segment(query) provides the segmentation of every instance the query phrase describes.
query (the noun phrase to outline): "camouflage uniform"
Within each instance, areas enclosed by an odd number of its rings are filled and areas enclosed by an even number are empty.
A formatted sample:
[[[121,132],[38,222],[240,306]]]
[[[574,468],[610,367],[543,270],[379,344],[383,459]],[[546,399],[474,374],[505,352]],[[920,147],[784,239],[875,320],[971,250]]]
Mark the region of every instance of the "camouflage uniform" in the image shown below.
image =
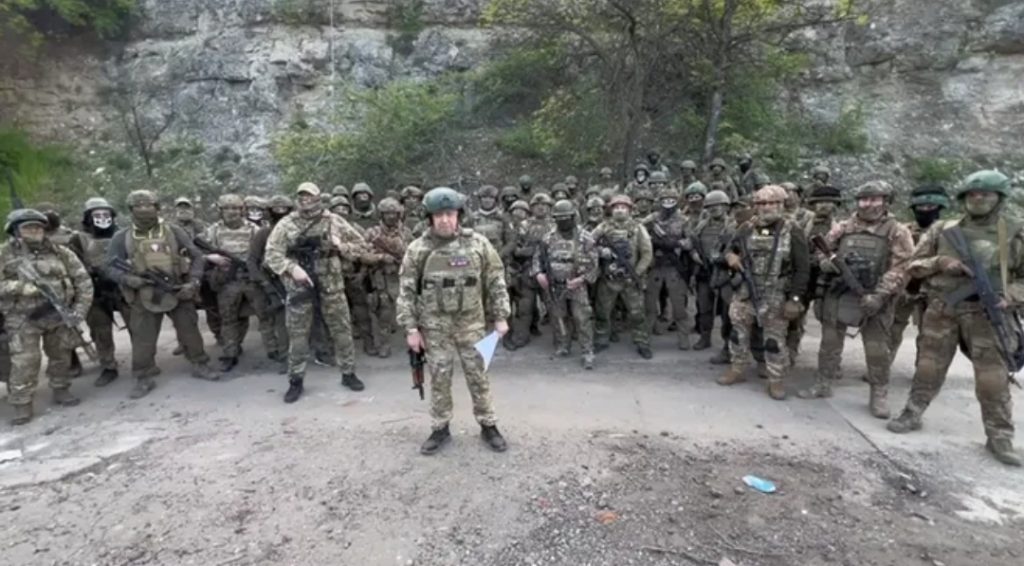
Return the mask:
[[[249,275],[262,290],[267,298],[265,316],[268,320],[269,333],[264,335],[264,344],[268,358],[278,362],[286,362],[289,342],[285,312],[285,290],[279,278],[264,267],[266,245],[273,227],[287,214],[294,210],[294,205],[288,197],[277,195],[268,200],[268,225],[259,229],[253,236],[247,261]]]
[[[889,431],[903,433],[921,428],[921,417],[940,390],[957,349],[962,347],[973,364],[977,397],[980,403],[988,450],[1003,464],[1021,466],[1021,458],[1013,450],[1014,425],[1007,367],[1002,357],[994,330],[976,296],[954,303],[948,302],[950,294],[974,283],[963,269],[964,261],[947,238],[946,232],[959,228],[975,257],[986,269],[993,286],[1007,304],[1004,319],[1013,320],[1024,302],[1024,229],[1009,218],[1004,209],[1010,190],[1009,178],[996,171],[978,171],[966,179],[958,196],[966,213],[958,219],[935,222],[921,238],[908,267],[909,277],[923,279],[922,288],[929,301],[921,322],[916,369],[906,406],[901,415],[888,424]],[[1019,326],[1011,324],[1009,348],[1019,352]],[[991,198],[991,193],[998,195],[998,201],[980,200]]]
[[[737,187],[734,181],[728,173],[724,159],[720,158],[715,158],[711,163],[706,177],[703,184],[710,187],[713,183],[722,183],[722,189],[729,197],[731,202],[735,202],[741,196]]]
[[[889,418],[887,395],[889,376],[889,329],[892,323],[894,300],[905,286],[904,271],[914,248],[910,231],[889,214],[886,203],[875,219],[860,210],[852,217],[837,224],[824,240],[829,250],[836,250],[835,258],[823,260],[821,271],[835,273],[835,262],[846,262],[857,275],[867,294],[859,297],[842,277],[834,277],[822,301],[822,338],[819,352],[817,384],[802,396],[831,396],[831,381],[839,376],[843,348],[848,326],[859,327],[863,339],[869,382],[871,386],[870,411],[876,418]],[[892,198],[892,190],[887,183],[874,181],[857,188],[857,198],[883,196],[887,202]],[[864,269],[857,269],[855,262],[864,262]]]
[[[717,206],[725,207],[723,214],[717,216],[710,214],[698,223],[692,235],[701,263],[696,272],[695,279],[697,291],[697,324],[701,337],[695,349],[702,350],[711,346],[711,336],[716,315],[721,319],[721,335],[723,342],[723,352],[719,357],[729,360],[729,337],[731,333],[731,321],[728,314],[732,288],[727,284],[728,275],[723,262],[723,255],[736,229],[735,221],[727,214],[730,203],[726,194],[721,191],[714,191],[705,198],[707,208],[712,209]]]
[[[785,211],[789,219],[798,227],[804,229],[814,221],[815,214],[802,206],[802,188],[791,182],[785,182],[780,184],[787,192],[787,198],[785,206]],[[799,353],[800,345],[804,336],[807,312],[806,308],[809,298],[805,296],[805,309],[803,313],[798,319],[789,321],[786,343],[789,356],[790,366],[795,365]],[[812,265],[812,276],[816,270]],[[805,236],[809,235],[805,231]]]
[[[390,338],[395,326],[395,302],[398,296],[399,277],[398,272],[407,245],[413,239],[410,231],[401,223],[403,210],[401,205],[397,200],[385,198],[378,207],[382,223],[366,231],[365,238],[375,253],[379,254],[383,261],[370,269],[371,291],[369,302],[371,322],[371,334],[363,341],[372,343],[371,349],[381,358],[389,357],[391,352]],[[394,225],[388,225],[386,215],[394,215],[396,221]]]
[[[752,332],[760,322],[763,338],[769,394],[773,399],[782,400],[786,395],[783,380],[788,363],[784,346],[788,321],[801,311],[802,296],[806,289],[809,276],[808,251],[803,231],[787,219],[781,210],[785,197],[785,189],[770,184],[755,193],[754,202],[760,204],[777,205],[777,211],[765,216],[763,210],[749,222],[739,227],[726,255],[726,260],[734,271],[741,270],[752,284],[740,284],[734,292],[730,307],[730,316],[733,328],[731,339],[731,367],[728,373],[717,380],[720,385],[731,385],[745,380],[745,372],[751,361]],[[756,289],[761,303],[755,308],[750,290],[751,285]],[[741,261],[747,262],[748,268],[741,267]],[[751,254],[746,258],[742,257],[745,251]]]
[[[555,226],[549,214],[552,203],[551,198],[546,193],[537,193],[531,200],[530,205],[534,215],[525,221],[522,228],[523,232],[513,253],[514,258],[522,264],[522,276],[518,280],[517,296],[515,317],[512,324],[512,334],[516,347],[523,347],[528,343],[530,334],[540,335],[538,328],[540,316],[538,302],[540,290],[539,286],[529,273],[533,258],[543,237]]]
[[[356,183],[352,189],[351,198],[353,208],[348,221],[366,230],[379,223],[379,217],[375,204],[373,203],[374,193],[368,184],[364,183]]]
[[[645,302],[648,327],[653,332],[659,313],[661,296],[663,292],[667,295],[678,334],[678,349],[690,350],[690,333],[692,326],[687,307],[690,277],[693,270],[693,243],[686,225],[686,219],[679,209],[679,193],[659,181],[659,201],[671,199],[675,204],[671,207],[649,214],[642,222],[651,239],[653,254],[653,264],[647,275]]]
[[[369,276],[369,267],[352,258],[342,258],[342,270],[344,274],[346,298],[348,302],[352,321],[354,339],[362,339],[364,354],[376,355],[371,337],[370,307],[369,307],[371,284]],[[314,323],[311,338],[316,356],[321,361],[333,366],[333,346],[326,338],[326,330],[319,316]],[[331,211],[347,221],[351,218],[351,206],[347,197],[335,197],[331,198]],[[351,226],[365,239],[366,229],[359,225],[350,222]]]
[[[65,326],[49,302],[34,284],[20,277],[18,270],[22,262],[29,264],[41,277],[41,283],[50,287],[62,302],[83,319],[93,299],[93,285],[87,270],[71,250],[64,246],[55,245],[45,237],[36,244],[19,236],[20,229],[30,224],[44,226],[47,218],[36,210],[22,209],[10,213],[5,231],[13,237],[0,248],[0,308],[5,316],[5,329],[8,336],[11,356],[11,373],[7,382],[8,402],[16,409],[14,424],[24,424],[32,418],[32,403],[42,361],[40,347],[49,359],[47,375],[56,403],[64,405],[75,405],[79,401],[69,393],[71,354],[78,340],[73,331]]]
[[[472,398],[474,415],[479,424],[486,429],[494,427],[496,422],[488,378],[484,371],[483,360],[473,345],[485,336],[487,321],[505,321],[511,314],[502,264],[497,252],[486,238],[467,229],[462,229],[452,237],[442,237],[432,229],[409,245],[400,269],[400,283],[397,311],[398,324],[409,333],[419,333],[423,340],[430,374],[432,439],[446,437],[453,407],[451,392],[452,376],[456,359],[460,362]],[[462,209],[462,196],[449,188],[437,188],[427,193],[424,200],[427,215],[444,210]]]
[[[697,164],[691,160],[684,160],[680,165],[680,176],[672,185],[681,191],[700,180],[697,175]]]
[[[492,245],[498,251],[503,262],[507,262],[513,250],[515,243],[515,230],[506,214],[501,207],[497,205],[498,193],[498,188],[489,184],[481,188],[479,195],[481,199],[495,199],[495,205],[489,208],[481,207],[474,212],[472,223],[474,231],[485,236]]]
[[[107,254],[107,277],[119,284],[130,313],[128,321],[132,344],[132,369],[138,381],[130,396],[137,398],[146,395],[155,385],[152,378],[159,373],[155,360],[159,334],[165,314],[172,320],[180,343],[188,360],[193,364],[193,376],[213,380],[220,377],[207,366],[209,359],[204,350],[203,340],[198,328],[198,319],[195,303],[204,264],[202,253],[195,247],[192,239],[178,226],[165,223],[156,216],[158,209],[156,195],[148,191],[135,191],[128,196],[129,207],[132,211],[133,221],[129,227],[119,230],[111,240]],[[143,278],[147,272],[178,289],[174,294],[160,292],[153,283]],[[127,269],[118,269],[113,265],[121,261]]]
[[[309,354],[309,337],[318,306],[334,348],[335,360],[342,373],[342,384],[354,390],[363,390],[363,385],[355,375],[355,359],[350,314],[345,295],[342,259],[367,260],[371,253],[362,235],[344,219],[323,209],[319,202],[320,189],[312,183],[303,183],[298,187],[299,203],[298,210],[286,216],[276,224],[269,237],[265,253],[265,265],[281,278],[287,292],[286,321],[289,332],[288,372],[290,384],[301,393]],[[294,278],[295,268],[302,268],[311,279],[313,286],[308,288]],[[305,207],[302,202],[304,193],[315,200]]]
[[[683,192],[683,197],[685,204],[682,210],[682,214],[685,220],[685,226],[688,231],[692,232],[703,217],[703,203],[708,193],[707,187],[702,182],[695,182],[687,187]]]
[[[593,238],[584,230],[577,226],[575,220],[576,210],[572,202],[566,199],[556,203],[553,211],[556,227],[544,236],[534,256],[532,272],[536,280],[538,274],[543,274],[547,281],[546,300],[552,318],[556,356],[569,356],[572,337],[566,318],[570,313],[582,351],[584,368],[592,369],[594,360],[592,308],[588,294],[588,286],[596,281],[599,271],[597,252]]]
[[[175,200],[175,217],[172,222],[184,232],[190,242],[205,232],[209,225],[195,217],[194,204],[188,198],[180,197]],[[207,324],[218,343],[222,343],[222,322],[217,303],[217,294],[211,287],[208,278],[204,275],[202,279],[199,294],[198,308],[204,310]]]
[[[400,201],[405,210],[403,221],[405,228],[411,233],[414,238],[422,235],[423,225],[423,216],[422,203],[423,193],[421,189],[413,184],[402,188],[400,195]]]
[[[613,217],[600,224],[591,234],[598,246],[604,264],[597,288],[597,307],[595,317],[595,349],[599,351],[607,348],[610,339],[612,310],[617,300],[621,298],[625,304],[629,325],[632,329],[633,341],[644,358],[651,358],[649,331],[646,321],[643,288],[653,255],[651,240],[645,228],[633,218]],[[614,210],[617,205],[631,207],[632,203],[626,195],[619,195],[608,203],[608,209]],[[613,250],[613,245],[628,251],[629,265],[621,265]]]

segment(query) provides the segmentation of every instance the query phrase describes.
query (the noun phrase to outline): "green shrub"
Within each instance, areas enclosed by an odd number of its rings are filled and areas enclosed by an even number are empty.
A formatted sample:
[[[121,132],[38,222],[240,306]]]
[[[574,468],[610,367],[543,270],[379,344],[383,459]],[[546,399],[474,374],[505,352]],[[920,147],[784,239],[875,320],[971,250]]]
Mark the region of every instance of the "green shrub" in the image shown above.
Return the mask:
[[[536,111],[555,88],[564,82],[563,60],[562,49],[554,43],[538,47],[515,49],[477,71],[470,80],[471,91],[474,98],[473,109],[480,116],[488,118],[516,115]]]
[[[932,183],[947,184],[957,180],[960,166],[956,161],[941,158],[925,157],[910,160],[910,175],[913,180],[919,183]]]
[[[424,0],[390,0],[385,13],[388,27],[395,32],[389,36],[389,43],[394,50],[403,55],[407,55],[412,52],[414,43],[425,26],[423,18],[424,6]]]
[[[39,43],[44,37],[59,35],[59,31],[68,27],[76,30],[89,29],[102,38],[110,38],[122,33],[137,8],[137,0],[0,0],[0,28],[23,34],[33,43]]]
[[[272,14],[274,19],[285,24],[296,26],[321,24],[330,22],[331,0],[274,0],[272,6]]]
[[[25,206],[29,206],[40,200],[63,202],[74,198],[74,187],[66,181],[72,175],[74,165],[67,150],[58,146],[37,144],[31,141],[25,132],[16,128],[2,127],[0,133],[0,213],[4,218],[12,208],[12,189]]]
[[[819,127],[817,133],[817,143],[826,152],[832,154],[846,154],[853,155],[865,153],[869,148],[869,141],[865,126],[862,106],[858,104],[852,108],[844,109],[835,123]]]

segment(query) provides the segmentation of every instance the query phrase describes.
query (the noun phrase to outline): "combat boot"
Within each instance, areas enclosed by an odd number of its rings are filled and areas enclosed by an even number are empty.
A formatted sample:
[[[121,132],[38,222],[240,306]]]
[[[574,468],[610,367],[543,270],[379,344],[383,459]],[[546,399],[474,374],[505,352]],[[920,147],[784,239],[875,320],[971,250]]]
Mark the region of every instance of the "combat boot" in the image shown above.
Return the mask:
[[[689,333],[680,333],[678,339],[678,349],[684,351],[689,351],[691,348],[691,342]]]
[[[644,359],[650,359],[653,357],[653,353],[650,347],[646,345],[642,345],[637,347],[637,351],[640,356]]]
[[[585,353],[582,358],[582,365],[585,370],[593,370],[594,364],[595,359],[593,353]]]
[[[33,407],[31,403],[13,406],[14,412],[14,416],[10,422],[15,426],[25,425],[31,421],[33,417]]]
[[[507,333],[502,339],[502,343],[505,349],[511,351],[517,350],[518,346],[511,333]]]
[[[819,380],[809,388],[798,391],[797,396],[803,399],[828,398],[833,396],[830,380],[826,379],[824,380]]]
[[[130,399],[139,399],[145,396],[156,387],[155,382],[151,376],[144,376],[146,375],[138,377],[135,385],[129,394]]]
[[[724,365],[731,364],[731,355],[727,345],[721,349],[718,354],[717,354],[708,361],[714,365]]]
[[[889,419],[891,415],[888,404],[887,393],[887,386],[883,385],[872,385],[870,388],[870,395],[869,410],[874,417],[881,419]]]
[[[76,406],[80,403],[80,399],[76,397],[67,389],[53,389],[53,402],[58,405],[64,407],[72,407]]]
[[[107,368],[102,370],[101,374],[97,378],[94,383],[94,387],[103,387],[116,380],[119,375],[117,368]]]
[[[743,371],[730,366],[728,371],[723,375],[716,379],[716,383],[724,386],[728,386],[747,381]]]
[[[76,350],[72,350],[71,355],[71,361],[70,370],[72,379],[77,378],[81,376],[83,372],[83,367],[80,359]]]
[[[482,425],[481,430],[481,438],[488,444],[490,448],[496,452],[503,452],[507,450],[507,444],[495,425]]]
[[[986,443],[987,450],[992,453],[996,460],[1008,466],[1020,467],[1022,463],[1021,457],[1013,450],[1012,440],[1005,438],[989,438]]]
[[[711,332],[710,331],[706,332],[701,332],[700,337],[698,341],[693,347],[694,350],[699,351],[705,350],[711,348]]]
[[[226,373],[232,370],[238,363],[238,357],[223,357],[218,361],[220,361],[219,372]]]
[[[757,374],[760,379],[769,379],[770,375],[767,366],[766,362],[757,362]]]
[[[341,385],[348,388],[353,391],[362,391],[365,387],[363,383],[354,373],[344,373],[342,377]]]
[[[191,375],[196,378],[209,381],[219,381],[221,378],[221,374],[213,369],[206,363],[193,364]]]
[[[179,343],[172,352],[173,357],[174,356],[180,356],[184,354],[185,350],[183,345]]]
[[[284,402],[289,404],[298,401],[304,390],[303,381],[303,377],[299,376],[291,376],[289,379],[289,388],[284,396]]]
[[[769,396],[773,399],[779,401],[785,400],[787,395],[783,380],[781,379],[769,379],[767,389]]]
[[[567,346],[562,346],[557,348],[555,352],[555,357],[568,357],[570,354],[570,348]]]
[[[903,434],[909,432],[919,430],[923,427],[920,416],[914,412],[905,408],[897,418],[888,422],[886,428],[891,432],[899,434]]]
[[[438,429],[433,431],[425,442],[421,446],[421,454],[426,455],[431,455],[438,451],[444,443],[450,440],[451,435],[448,425],[445,425],[442,429]]]

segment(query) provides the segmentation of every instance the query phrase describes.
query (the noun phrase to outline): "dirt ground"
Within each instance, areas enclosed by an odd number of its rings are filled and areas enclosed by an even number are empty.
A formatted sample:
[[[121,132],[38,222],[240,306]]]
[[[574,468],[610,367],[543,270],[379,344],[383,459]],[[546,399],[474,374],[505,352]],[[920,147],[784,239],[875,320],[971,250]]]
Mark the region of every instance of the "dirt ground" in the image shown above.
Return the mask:
[[[428,405],[413,392],[404,354],[386,360],[359,358],[359,372],[368,389],[357,394],[340,387],[336,369],[311,366],[306,395],[294,406],[280,402],[287,382],[260,354],[257,337],[250,336],[242,365],[229,381],[210,383],[188,378],[184,359],[171,357],[173,330],[161,336],[163,373],[153,394],[138,402],[126,399],[132,381],[123,377],[106,389],[93,388],[94,367],[72,387],[85,401],[71,410],[52,407],[46,390],[37,396],[38,419],[24,428],[9,428],[10,407],[0,410],[0,562],[6,565],[236,565],[259,564],[432,565],[796,565],[1024,565],[1024,475],[988,458],[968,363],[960,358],[920,432],[897,437],[867,413],[862,350],[851,342],[836,396],[828,401],[770,401],[758,379],[727,389],[712,383],[720,368],[706,363],[713,352],[678,352],[671,336],[655,337],[655,359],[645,362],[622,342],[599,356],[597,371],[583,372],[576,358],[552,360],[549,334],[519,352],[501,352],[491,371],[501,428],[511,445],[507,454],[492,454],[480,441],[464,386],[457,387],[454,441],[435,457],[422,457],[417,448],[429,432]],[[894,372],[893,410],[902,406],[913,367],[913,338],[908,336]],[[818,340],[814,328],[807,337],[791,391],[812,379]],[[743,484],[747,474],[775,481],[778,492],[764,495]]]

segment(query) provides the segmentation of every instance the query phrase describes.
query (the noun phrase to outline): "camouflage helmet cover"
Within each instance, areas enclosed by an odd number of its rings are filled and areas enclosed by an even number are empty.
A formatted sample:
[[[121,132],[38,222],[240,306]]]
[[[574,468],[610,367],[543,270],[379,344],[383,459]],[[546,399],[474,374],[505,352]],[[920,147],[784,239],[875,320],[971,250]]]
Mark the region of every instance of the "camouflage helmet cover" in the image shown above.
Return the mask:
[[[511,204],[509,209],[510,211],[521,210],[528,212],[530,208],[528,203],[525,201],[520,199]]]
[[[618,205],[625,205],[632,209],[633,207],[633,200],[627,195],[619,194],[614,196],[609,199],[606,206],[610,209]]]
[[[663,171],[658,170],[651,173],[648,183],[668,183],[668,178],[667,174]]]
[[[409,198],[422,198],[424,193],[420,188],[414,185],[410,185],[403,187],[400,193],[400,196],[403,201]]]
[[[371,197],[374,196],[374,191],[367,183],[363,182],[359,182],[354,185],[351,191],[351,196],[354,197],[358,194],[363,193],[368,193]]]
[[[519,199],[520,191],[518,187],[509,185],[502,188],[500,194],[501,199],[512,198]]]
[[[497,198],[499,195],[499,190],[497,186],[493,185],[482,185],[477,191],[477,196],[481,198],[487,197],[488,198]]]
[[[247,205],[241,196],[236,194],[232,194],[224,194],[219,197],[217,203],[218,208],[225,208],[230,207],[241,208]]]
[[[13,236],[16,229],[20,226],[29,223],[38,223],[45,227],[48,223],[47,217],[41,212],[35,209],[24,208],[11,211],[7,217],[4,231]]]
[[[753,196],[753,203],[758,204],[782,203],[786,200],[787,194],[785,189],[778,185],[768,185],[755,192]]]
[[[113,216],[116,216],[116,212],[114,209],[106,199],[101,197],[91,197],[85,203],[83,209],[83,214],[87,215],[91,213],[93,210],[104,209],[110,210]]]
[[[708,191],[706,186],[700,181],[695,181],[697,182],[692,183],[685,189],[684,194],[687,197],[691,195],[698,194],[705,197]]]
[[[329,206],[330,209],[333,209],[339,206],[345,206],[351,208],[350,198],[344,195],[335,195],[330,199]]]
[[[132,208],[139,205],[143,205],[147,204],[157,206],[158,204],[158,199],[153,191],[145,190],[136,190],[128,194],[127,201],[128,208]]]
[[[268,208],[286,208],[290,209],[294,208],[294,202],[288,197],[284,195],[273,195],[268,201]]]
[[[856,199],[880,196],[890,199],[895,195],[892,187],[887,181],[875,180],[862,184],[853,191],[854,198]]]
[[[399,201],[390,197],[388,197],[381,200],[377,207],[379,213],[395,213],[400,214],[404,212],[404,208]]]
[[[554,201],[551,196],[546,193],[537,193],[530,198],[529,204],[531,208],[536,205],[541,204],[545,204],[549,206],[553,205]]]
[[[573,217],[576,213],[576,209],[574,203],[567,199],[561,199],[555,203],[552,209],[552,217],[556,218],[565,217]]]
[[[1008,196],[1010,192],[1010,180],[1007,176],[1000,172],[995,170],[982,170],[971,174],[964,180],[957,195],[958,200],[964,198],[968,192],[976,191],[979,192],[994,192],[1004,197]]]
[[[594,208],[599,208],[603,209],[605,206],[605,202],[601,197],[597,196],[592,196],[586,201],[585,205],[587,209]]]
[[[335,185],[331,190],[331,195],[336,196],[340,195],[349,196],[350,194],[349,190],[346,186],[342,185]]]

